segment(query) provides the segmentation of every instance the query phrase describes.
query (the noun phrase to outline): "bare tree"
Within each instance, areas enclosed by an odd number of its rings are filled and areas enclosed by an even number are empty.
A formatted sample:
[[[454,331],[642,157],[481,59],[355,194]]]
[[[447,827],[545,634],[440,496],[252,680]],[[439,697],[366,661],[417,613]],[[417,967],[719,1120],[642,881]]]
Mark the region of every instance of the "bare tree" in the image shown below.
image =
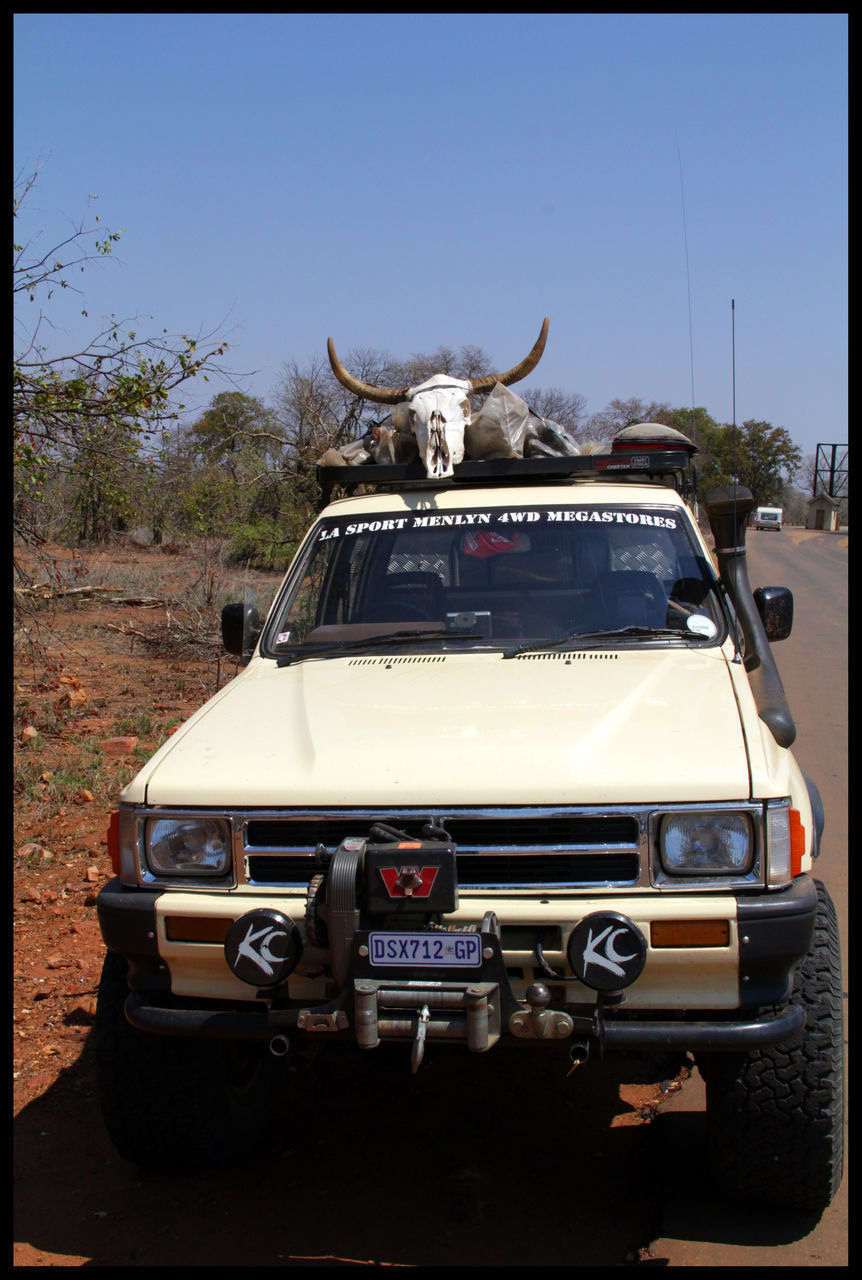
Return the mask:
[[[578,393],[569,393],[557,388],[534,388],[521,391],[522,398],[526,400],[535,415],[563,426],[577,440],[586,439],[590,433],[586,415],[586,398]]]
[[[13,529],[17,539],[35,549],[40,571],[57,573],[53,561],[40,550],[44,541],[40,522],[47,493],[60,476],[77,478],[84,536],[123,517],[125,502],[118,491],[136,463],[141,440],[182,409],[172,396],[188,380],[220,368],[218,361],[228,345],[217,333],[141,336],[136,319],[120,320],[114,317],[78,349],[57,354],[52,345],[51,301],[59,290],[81,293],[73,281],[99,259],[108,258],[121,233],[103,229],[89,211],[63,239],[42,251],[39,231],[13,247],[14,348],[12,400],[13,474]],[[18,220],[37,182],[38,170],[14,184],[13,217]],[[17,579],[26,584],[32,577],[16,552],[12,559]],[[93,512],[103,495],[114,503],[112,513]],[[90,483],[92,468],[97,462],[102,470],[97,483]],[[16,616],[26,607],[16,592]]]
[[[595,440],[608,440],[625,427],[634,423],[647,422],[663,422],[668,426],[674,412],[668,404],[663,402],[648,402],[636,397],[625,399],[612,399],[605,409],[595,414],[589,419],[588,428],[589,433]]]

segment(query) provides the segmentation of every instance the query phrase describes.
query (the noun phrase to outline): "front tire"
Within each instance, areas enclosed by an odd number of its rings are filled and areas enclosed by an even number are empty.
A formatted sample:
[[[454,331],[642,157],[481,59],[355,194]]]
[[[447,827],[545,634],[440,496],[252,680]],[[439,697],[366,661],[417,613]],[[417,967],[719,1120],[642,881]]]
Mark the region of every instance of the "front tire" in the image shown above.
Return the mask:
[[[110,1138],[121,1155],[143,1168],[184,1169],[248,1158],[260,1145],[273,1126],[278,1097],[277,1064],[264,1045],[191,1039],[144,1034],[127,1023],[123,1010],[128,991],[126,959],[111,951],[107,952],[98,994],[95,1039],[98,1088],[103,1116]]]
[[[840,1186],[843,1168],[843,1004],[839,931],[834,905],[824,885],[815,881],[819,900],[812,948],[796,970],[792,999],[806,1010],[806,1026],[791,1039],[772,1048],[743,1055],[706,1055],[697,1062],[706,1083],[706,1102],[710,1165],[721,1189],[734,1198],[786,1208],[820,1212],[828,1206]]]

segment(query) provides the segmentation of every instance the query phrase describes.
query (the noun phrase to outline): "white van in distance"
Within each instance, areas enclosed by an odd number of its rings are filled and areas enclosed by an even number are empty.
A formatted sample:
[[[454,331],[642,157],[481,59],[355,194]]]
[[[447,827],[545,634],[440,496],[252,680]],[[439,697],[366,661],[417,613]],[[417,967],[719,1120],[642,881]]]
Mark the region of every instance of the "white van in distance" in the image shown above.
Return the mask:
[[[753,525],[755,529],[773,529],[777,531],[781,531],[783,513],[781,508],[769,507],[756,507]]]

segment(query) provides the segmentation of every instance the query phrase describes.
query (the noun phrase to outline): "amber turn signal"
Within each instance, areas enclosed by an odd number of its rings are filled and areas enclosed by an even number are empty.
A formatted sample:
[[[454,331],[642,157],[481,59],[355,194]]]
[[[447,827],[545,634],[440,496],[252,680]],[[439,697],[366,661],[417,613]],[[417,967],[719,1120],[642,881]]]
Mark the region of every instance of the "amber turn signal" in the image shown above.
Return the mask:
[[[231,919],[205,917],[201,916],[174,916],[170,915],[165,917],[165,928],[166,936],[170,941],[208,943],[224,943],[228,931],[233,922]]]
[[[729,945],[730,928],[728,920],[688,920],[668,921],[652,921],[650,929],[650,943],[652,948],[720,947]]]
[[[805,830],[798,810],[790,808],[789,812],[790,828],[790,858],[791,878],[801,874],[801,864],[805,849]]]

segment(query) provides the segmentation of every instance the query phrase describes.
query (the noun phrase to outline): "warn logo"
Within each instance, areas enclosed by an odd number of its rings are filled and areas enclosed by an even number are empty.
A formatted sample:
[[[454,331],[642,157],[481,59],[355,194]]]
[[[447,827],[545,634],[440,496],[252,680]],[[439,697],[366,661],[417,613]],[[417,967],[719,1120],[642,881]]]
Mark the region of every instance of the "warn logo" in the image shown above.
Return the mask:
[[[365,866],[365,907],[371,915],[389,915],[401,913],[446,913],[456,910],[458,905],[456,853],[454,844],[444,844],[440,842],[404,842],[394,847],[369,846],[366,851]]]
[[[378,867],[379,872],[390,898],[395,899],[407,898],[425,899],[429,897],[439,871],[439,866],[424,866],[406,865],[404,866]]]

